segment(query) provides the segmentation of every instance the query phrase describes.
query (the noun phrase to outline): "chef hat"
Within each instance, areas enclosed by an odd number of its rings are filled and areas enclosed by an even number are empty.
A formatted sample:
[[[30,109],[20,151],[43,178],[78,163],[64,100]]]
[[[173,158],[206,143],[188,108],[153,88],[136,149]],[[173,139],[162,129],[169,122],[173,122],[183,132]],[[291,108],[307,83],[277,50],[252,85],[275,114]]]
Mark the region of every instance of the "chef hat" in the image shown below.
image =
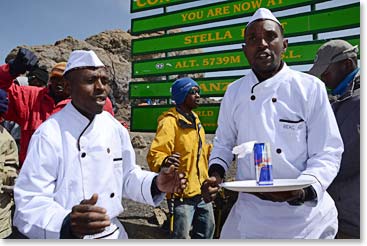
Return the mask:
[[[263,8],[259,8],[251,17],[249,21],[246,26],[247,27],[253,22],[258,20],[260,19],[264,19],[271,20],[277,23],[281,26],[280,22],[279,21],[272,13],[269,9]]]
[[[175,102],[178,105],[182,104],[185,100],[186,97],[188,93],[192,87],[199,87],[199,85],[193,79],[186,77],[178,79],[172,84],[172,86],[171,90],[172,98]]]
[[[65,70],[63,73],[64,76],[68,71],[78,68],[85,67],[105,67],[105,66],[102,62],[97,56],[94,51],[90,50],[91,51],[81,50],[75,50],[70,54]]]

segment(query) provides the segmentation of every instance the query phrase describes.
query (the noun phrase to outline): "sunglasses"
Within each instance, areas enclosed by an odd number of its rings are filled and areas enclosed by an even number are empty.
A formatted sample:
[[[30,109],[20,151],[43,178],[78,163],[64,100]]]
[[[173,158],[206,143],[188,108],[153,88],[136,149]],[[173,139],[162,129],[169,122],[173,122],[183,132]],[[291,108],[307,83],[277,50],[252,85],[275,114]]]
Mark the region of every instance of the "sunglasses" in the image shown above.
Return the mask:
[[[197,88],[193,89],[195,88],[191,88],[188,93],[189,94],[193,95],[198,94],[200,95],[200,89],[195,89]]]

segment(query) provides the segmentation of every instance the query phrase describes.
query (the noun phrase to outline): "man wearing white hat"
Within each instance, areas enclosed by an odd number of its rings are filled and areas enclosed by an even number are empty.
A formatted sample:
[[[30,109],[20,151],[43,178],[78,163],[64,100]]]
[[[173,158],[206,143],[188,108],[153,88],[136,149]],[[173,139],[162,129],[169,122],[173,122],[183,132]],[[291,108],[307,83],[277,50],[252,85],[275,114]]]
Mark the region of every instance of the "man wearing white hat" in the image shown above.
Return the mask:
[[[16,207],[14,222],[19,231],[30,238],[112,238],[127,238],[127,234],[117,217],[124,210],[121,203],[122,197],[155,206],[163,200],[166,192],[180,192],[186,187],[186,181],[173,165],[164,169],[158,174],[143,170],[136,164],[134,151],[131,144],[128,132],[113,116],[103,110],[109,90],[107,70],[103,64],[93,51],[82,51],[78,50],[71,53],[63,75],[70,85],[71,101],[62,110],[52,116],[39,127],[32,137],[24,165],[15,186],[14,193]]]
[[[15,122],[20,126],[21,130],[19,161],[21,167],[25,159],[30,139],[32,135],[41,123],[45,121],[49,116],[57,112],[65,106],[70,100],[70,96],[62,75],[65,69],[66,62],[56,63],[51,70],[47,87],[43,88],[32,86],[19,86],[15,79],[18,75],[26,72],[35,70],[38,66],[38,58],[33,52],[25,48],[20,48],[15,58],[11,60],[6,64],[0,66],[0,88],[7,91],[9,100],[9,107],[4,119]],[[113,115],[112,102],[108,99],[104,109]]]
[[[334,202],[326,190],[338,172],[343,148],[343,144],[333,112],[329,103],[326,91],[322,82],[313,76],[290,69],[282,59],[282,55],[287,48],[288,42],[283,35],[283,29],[279,22],[268,9],[259,8],[252,17],[245,28],[245,42],[243,50],[252,69],[247,75],[232,83],[228,88],[221,103],[217,128],[209,163],[209,178],[202,186],[204,198],[208,202],[214,199],[226,172],[232,163],[234,147],[252,141],[269,143],[272,166],[272,175],[274,179],[287,179],[290,183],[285,191],[276,190],[277,186],[270,192],[264,192],[258,187],[260,192],[249,193],[244,187],[226,220],[221,233],[221,239],[236,239],[240,238],[253,239],[267,238],[272,239],[323,239],[334,238],[338,229],[337,212]],[[255,172],[252,154],[244,155],[240,154],[237,159],[237,169],[236,180],[255,180]],[[293,186],[301,180],[310,184],[308,187]]]

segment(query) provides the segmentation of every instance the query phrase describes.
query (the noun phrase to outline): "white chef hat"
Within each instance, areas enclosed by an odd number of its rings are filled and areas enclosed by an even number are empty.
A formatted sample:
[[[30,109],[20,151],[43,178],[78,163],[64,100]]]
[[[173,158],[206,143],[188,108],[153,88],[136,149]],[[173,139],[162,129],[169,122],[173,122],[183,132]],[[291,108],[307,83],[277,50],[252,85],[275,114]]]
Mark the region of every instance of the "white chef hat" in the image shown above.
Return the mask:
[[[69,71],[73,69],[84,67],[105,67],[105,66],[102,62],[97,56],[94,51],[90,50],[89,51],[83,50],[74,50],[70,55],[66,65],[66,67],[63,73],[64,76],[68,71]]]
[[[253,22],[260,19],[266,19],[271,20],[278,23],[280,25],[281,25],[279,21],[272,13],[269,9],[263,8],[259,8],[252,16],[246,26],[246,27],[250,25]]]

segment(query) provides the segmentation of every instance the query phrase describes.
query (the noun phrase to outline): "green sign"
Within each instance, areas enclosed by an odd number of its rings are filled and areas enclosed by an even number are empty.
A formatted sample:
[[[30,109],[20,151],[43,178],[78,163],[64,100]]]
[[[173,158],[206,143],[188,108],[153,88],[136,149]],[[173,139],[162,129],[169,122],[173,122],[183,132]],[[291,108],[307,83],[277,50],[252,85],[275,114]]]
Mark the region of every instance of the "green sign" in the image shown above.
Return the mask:
[[[242,23],[218,28],[213,28],[197,31],[193,31],[149,38],[132,40],[132,54],[135,55],[164,52],[178,50],[182,50],[223,45],[241,43],[244,39],[243,33],[245,24]],[[332,31],[360,26],[360,5],[357,3],[349,5],[317,11],[311,13],[306,13],[298,14],[279,19],[285,29],[285,35],[288,37],[299,35]]]
[[[174,106],[172,105],[168,105],[164,106],[148,106],[132,107],[131,112],[131,119],[130,130],[140,132],[155,132],[158,124],[157,120],[160,115],[165,111]],[[199,116],[202,124],[207,134],[208,133],[215,133],[217,126],[217,122],[219,110],[219,104],[212,104],[210,105],[201,105],[196,109],[194,110]]]
[[[198,1],[196,0],[131,0],[130,7],[130,12],[132,13],[136,12],[141,11],[158,8],[168,6],[173,5],[190,2],[194,1]]]
[[[215,21],[246,17],[254,13],[258,8],[263,7],[276,11],[293,7],[303,6],[326,1],[326,0],[282,0],[239,0],[235,1],[229,1],[216,3],[199,7],[192,8],[151,16],[140,18],[132,19],[131,28],[131,33],[136,34],[161,30],[165,30],[188,26],[196,25]]]
[[[130,99],[145,98],[170,98],[171,96],[170,90],[174,79],[169,81],[142,82],[129,82],[129,95]],[[239,76],[228,77],[204,78],[199,78],[194,80],[200,85],[200,97],[221,97],[226,90],[228,85],[232,82],[241,77]]]
[[[180,56],[142,61],[137,61],[132,63],[133,77],[142,77],[162,75],[197,73],[216,71],[232,70],[236,70],[249,68],[248,62],[243,53],[242,49],[238,49],[234,50],[203,53],[203,54]],[[284,61],[291,65],[305,64],[313,62],[317,49],[326,41],[322,40],[313,41],[290,44],[283,56]],[[355,36],[351,37],[345,37],[346,40],[353,44],[359,44],[359,36]]]

